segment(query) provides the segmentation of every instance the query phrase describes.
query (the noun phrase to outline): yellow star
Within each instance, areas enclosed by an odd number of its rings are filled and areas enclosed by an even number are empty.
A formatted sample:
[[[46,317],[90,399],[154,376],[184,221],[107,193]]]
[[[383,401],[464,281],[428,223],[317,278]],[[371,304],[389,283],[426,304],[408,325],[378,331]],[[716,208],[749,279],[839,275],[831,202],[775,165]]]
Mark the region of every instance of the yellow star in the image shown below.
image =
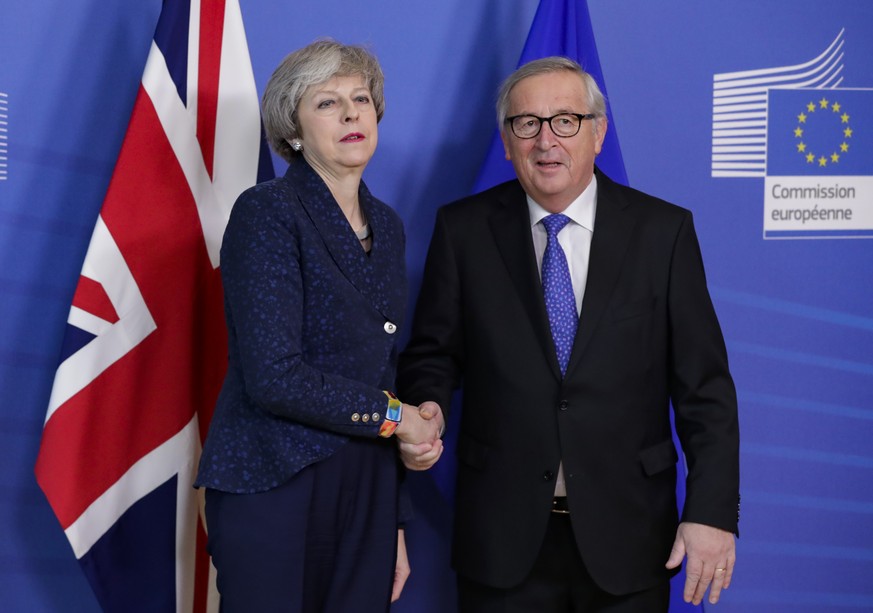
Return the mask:
[[[834,102],[831,106],[833,112],[837,113],[840,111],[841,107],[841,106],[838,102]]]
[[[813,162],[815,158],[814,154],[810,152],[810,153],[807,154],[806,159],[807,163],[813,163]]]
[[[849,147],[849,146],[847,143],[843,142],[840,146],[840,150],[845,153],[846,152],[848,151]]]
[[[849,115],[845,113],[844,112],[841,116],[841,123],[848,123],[849,121]]]
[[[799,123],[805,123],[807,118],[807,116],[803,113],[801,113],[801,114],[797,116]]]
[[[798,127],[797,127],[794,132],[795,137],[799,138],[802,137],[803,133],[803,132],[802,128]]]
[[[798,152],[804,152],[806,149],[806,145],[802,142],[798,144],[797,147]]]
[[[808,112],[814,112],[816,107],[815,108],[815,104],[813,102],[809,102],[811,103],[808,103],[807,108]]]
[[[819,165],[821,167],[825,167],[827,164],[827,159],[823,156],[818,159]]]
[[[825,109],[829,106],[829,102],[826,98],[822,98],[819,102],[819,104],[820,108]]]
[[[852,129],[849,127],[847,127],[844,131],[844,136],[847,138],[851,138],[853,133]]]
[[[840,156],[835,152],[833,153],[832,153],[830,157],[832,162],[834,163],[838,163],[839,159]]]

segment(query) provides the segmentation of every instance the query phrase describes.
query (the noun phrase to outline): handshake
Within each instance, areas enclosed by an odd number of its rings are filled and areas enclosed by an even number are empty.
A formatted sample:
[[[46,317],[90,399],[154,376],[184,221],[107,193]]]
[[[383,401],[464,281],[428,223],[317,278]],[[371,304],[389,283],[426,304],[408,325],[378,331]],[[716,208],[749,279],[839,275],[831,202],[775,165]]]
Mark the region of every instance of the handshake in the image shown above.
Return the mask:
[[[427,401],[417,407],[403,403],[403,409],[402,418],[394,434],[398,440],[401,459],[403,463],[408,469],[419,471],[427,470],[436,463],[443,451],[443,444],[441,438],[445,425],[443,414],[439,405],[435,402]]]

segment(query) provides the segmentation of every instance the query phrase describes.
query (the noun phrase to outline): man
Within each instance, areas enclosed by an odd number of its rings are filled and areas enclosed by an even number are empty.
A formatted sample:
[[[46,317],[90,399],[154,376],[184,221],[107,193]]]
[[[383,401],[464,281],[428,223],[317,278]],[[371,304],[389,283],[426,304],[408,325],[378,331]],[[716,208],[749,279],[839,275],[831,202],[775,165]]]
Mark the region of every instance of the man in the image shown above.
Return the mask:
[[[707,290],[701,256],[690,212],[613,182],[593,166],[606,132],[605,102],[594,80],[573,61],[553,57],[528,63],[505,80],[498,99],[498,116],[503,142],[518,178],[443,208],[438,213],[408,347],[400,359],[398,389],[405,402],[435,401],[446,411],[454,389],[463,383],[453,560],[458,576],[461,612],[603,611],[635,613],[668,610],[670,577],[687,556],[685,600],[700,603],[708,587],[712,604],[732,580],[738,515],[738,431],[736,397],[720,328]],[[680,524],[675,497],[677,451],[673,445],[669,412],[672,401],[678,435],[687,459],[686,498]],[[429,464],[438,450],[404,447],[406,464]],[[430,403],[421,412],[445,419]]]

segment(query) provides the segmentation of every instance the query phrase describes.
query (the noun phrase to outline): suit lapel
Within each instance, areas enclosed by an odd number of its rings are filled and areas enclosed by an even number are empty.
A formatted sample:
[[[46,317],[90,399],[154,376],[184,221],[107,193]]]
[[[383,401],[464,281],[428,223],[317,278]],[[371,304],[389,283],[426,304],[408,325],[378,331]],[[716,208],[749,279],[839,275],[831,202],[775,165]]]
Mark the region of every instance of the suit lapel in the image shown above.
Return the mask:
[[[581,310],[580,321],[567,371],[569,374],[579,360],[604,314],[610,297],[618,280],[635,222],[634,218],[625,211],[627,203],[612,181],[597,171],[597,206],[594,229],[589,257],[588,276]]]
[[[391,305],[397,303],[388,290],[392,274],[391,241],[402,241],[402,237],[397,236],[384,211],[378,207],[366,186],[362,182],[359,195],[362,208],[373,233],[373,245],[369,256],[362,248],[346,218],[324,181],[308,164],[301,160],[290,164],[285,176],[293,185],[300,202],[316,229],[332,259],[345,277],[367,300],[389,320],[398,321],[400,316]]]
[[[498,249],[515,286],[517,294],[527,313],[543,351],[556,377],[560,380],[561,374],[548,321],[542,287],[537,268],[531,233],[530,220],[524,192],[516,180],[499,198],[501,208],[488,219]]]

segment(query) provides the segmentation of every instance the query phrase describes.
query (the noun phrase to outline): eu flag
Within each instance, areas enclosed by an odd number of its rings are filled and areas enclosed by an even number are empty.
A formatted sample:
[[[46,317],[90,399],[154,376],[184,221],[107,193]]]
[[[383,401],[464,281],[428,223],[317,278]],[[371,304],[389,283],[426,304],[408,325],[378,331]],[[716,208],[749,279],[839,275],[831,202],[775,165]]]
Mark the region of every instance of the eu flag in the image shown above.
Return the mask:
[[[770,89],[768,103],[767,154],[767,176],[871,176],[873,170],[873,89]]]

